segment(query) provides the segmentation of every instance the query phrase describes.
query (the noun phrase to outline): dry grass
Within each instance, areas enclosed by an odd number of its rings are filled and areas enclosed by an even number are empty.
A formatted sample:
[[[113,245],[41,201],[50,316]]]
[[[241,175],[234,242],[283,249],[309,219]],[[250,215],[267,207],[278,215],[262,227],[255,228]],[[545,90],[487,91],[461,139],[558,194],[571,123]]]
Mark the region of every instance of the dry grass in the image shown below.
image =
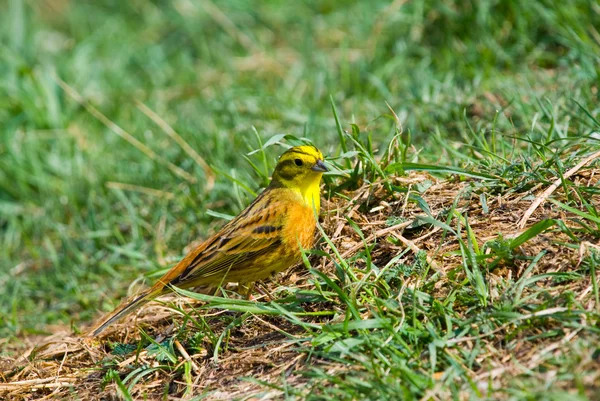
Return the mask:
[[[208,392],[207,400],[241,399],[249,394],[262,392],[262,399],[278,399],[282,397],[281,388],[270,388],[264,383],[280,383],[283,376],[288,386],[300,389],[309,379],[303,372],[307,366],[320,366],[324,371],[341,373],[355,368],[309,354],[310,340],[303,340],[305,329],[279,316],[252,315],[231,329],[216,362],[210,340],[202,340],[203,347],[191,347],[189,343],[174,341],[174,351],[178,359],[169,369],[145,348],[122,356],[113,354],[113,344],[135,344],[140,338],[139,326],[158,342],[182,332],[181,326],[186,324],[190,332],[199,332],[196,325],[162,303],[153,302],[140,310],[134,318],[113,326],[99,339],[79,338],[67,329],[47,338],[37,337],[23,340],[31,346],[22,354],[1,361],[0,398],[20,400],[77,398],[82,399],[118,399],[118,387],[115,381],[104,380],[108,368],[118,371],[121,379],[142,365],[149,373],[128,390],[133,398],[183,398]],[[351,262],[357,280],[372,280],[373,270],[364,269],[365,258],[354,258],[365,251],[364,243],[371,245],[371,257],[375,265],[383,266],[392,258],[410,248],[395,264],[414,264],[416,252],[423,252],[430,268],[428,275],[437,279],[429,295],[442,300],[466,279],[458,238],[439,227],[418,220],[424,211],[403,192],[388,192],[382,182],[363,186],[325,203],[324,230],[344,259]],[[447,353],[454,353],[457,345],[466,351],[478,347],[475,368],[465,368],[474,385],[484,392],[500,388],[521,374],[533,371],[550,359],[560,360],[565,353],[577,352],[575,338],[585,338],[600,347],[600,341],[589,332],[550,317],[544,326],[530,326],[517,330],[518,322],[501,324],[482,335],[462,335],[448,341]],[[429,205],[432,215],[443,221],[444,212],[454,208],[466,217],[479,246],[502,235],[504,239],[516,238],[525,231],[518,228],[519,221],[532,202],[531,198],[546,189],[538,185],[526,193],[509,191],[487,195],[487,205],[483,206],[480,198],[481,188],[474,185],[474,180],[439,180],[424,173],[413,173],[406,177],[390,177],[392,183],[418,195]],[[546,253],[532,270],[527,269],[531,260],[517,257],[513,263],[501,263],[485,274],[491,304],[501,299],[503,283],[542,273],[567,273],[576,270],[595,242],[593,238],[585,238],[578,249],[568,245],[567,235],[552,230],[536,236],[519,247],[516,256],[534,256],[544,249]],[[538,286],[545,287],[546,296],[559,298],[562,293],[572,293],[588,312],[597,310],[593,294],[592,276],[579,280],[559,282],[550,278],[538,282]],[[214,309],[197,309],[200,302],[173,295],[162,300],[196,316],[201,314],[217,336],[226,329],[225,315],[238,313]],[[313,289],[313,276],[301,265],[265,284],[265,289],[276,297],[289,289]],[[600,389],[600,360],[589,353],[572,368],[594,373],[578,384],[590,396]],[[529,224],[545,219],[561,219],[568,227],[578,217],[547,202],[533,212]],[[430,375],[436,383],[424,394],[423,399],[445,399],[450,396],[442,381],[443,371]],[[584,169],[571,178],[578,185],[598,186],[600,170]],[[332,278],[336,275],[332,258],[313,256],[312,264]],[[552,308],[521,316],[521,320],[559,313],[569,307],[558,304]],[[403,288],[417,287],[422,277],[414,274],[399,278]],[[341,307],[334,302],[327,304],[308,304],[305,310],[321,308],[336,311]],[[341,318],[326,316],[301,318],[306,322],[322,323]],[[559,380],[555,385],[568,391],[574,389],[574,383]],[[544,337],[543,333],[553,329],[563,330],[561,336]],[[187,381],[179,366],[187,363],[190,369]],[[360,317],[367,319],[373,317],[367,307]],[[551,378],[552,369],[538,372]],[[326,245],[322,248],[331,255],[333,250]],[[580,323],[585,324],[586,316],[582,314]],[[463,239],[467,241],[466,230],[462,230]],[[600,206],[598,199],[594,199],[596,209]],[[561,198],[560,188],[554,196]]]

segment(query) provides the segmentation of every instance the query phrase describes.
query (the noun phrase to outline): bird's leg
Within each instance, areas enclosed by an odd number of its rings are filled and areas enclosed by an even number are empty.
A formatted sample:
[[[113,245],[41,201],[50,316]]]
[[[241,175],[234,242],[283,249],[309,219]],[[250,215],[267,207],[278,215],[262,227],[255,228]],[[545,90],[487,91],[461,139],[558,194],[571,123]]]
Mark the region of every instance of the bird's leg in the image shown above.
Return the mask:
[[[258,284],[256,287],[256,291],[258,292],[262,295],[266,297],[269,302],[272,302],[274,298],[267,289],[264,285]]]
[[[255,287],[255,282],[239,282],[238,285],[238,293],[248,300],[251,299],[251,294]]]
[[[218,289],[218,287],[207,285],[200,285],[202,286],[193,287],[193,291],[200,294],[209,295],[215,295]]]

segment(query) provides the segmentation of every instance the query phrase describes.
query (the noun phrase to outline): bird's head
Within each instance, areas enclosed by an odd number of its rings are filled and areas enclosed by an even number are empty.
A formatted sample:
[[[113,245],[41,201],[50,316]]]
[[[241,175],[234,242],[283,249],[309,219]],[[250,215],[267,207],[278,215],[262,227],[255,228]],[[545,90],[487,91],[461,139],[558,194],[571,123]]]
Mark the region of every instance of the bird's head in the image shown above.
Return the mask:
[[[279,160],[274,172],[271,185],[279,187],[285,187],[296,191],[300,193],[308,204],[314,204],[318,211],[319,206],[319,190],[321,178],[324,172],[329,171],[324,162],[324,158],[320,150],[313,146],[307,145],[291,147],[280,156]]]

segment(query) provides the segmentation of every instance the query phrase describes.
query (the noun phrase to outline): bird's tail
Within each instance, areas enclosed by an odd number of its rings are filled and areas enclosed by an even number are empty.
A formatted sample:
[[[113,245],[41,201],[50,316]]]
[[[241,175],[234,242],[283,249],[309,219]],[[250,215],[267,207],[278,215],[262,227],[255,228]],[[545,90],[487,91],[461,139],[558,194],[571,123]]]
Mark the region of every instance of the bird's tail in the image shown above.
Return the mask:
[[[151,288],[137,296],[132,300],[119,307],[110,314],[98,327],[94,328],[88,332],[89,336],[95,337],[105,330],[109,326],[121,318],[137,309],[157,296],[160,295],[161,291]]]

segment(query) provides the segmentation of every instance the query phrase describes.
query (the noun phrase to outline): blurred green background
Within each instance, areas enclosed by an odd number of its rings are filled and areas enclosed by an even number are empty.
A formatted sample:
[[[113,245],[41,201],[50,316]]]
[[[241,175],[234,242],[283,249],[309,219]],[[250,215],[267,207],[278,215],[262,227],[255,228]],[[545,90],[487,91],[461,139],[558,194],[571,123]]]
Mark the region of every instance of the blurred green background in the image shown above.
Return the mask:
[[[135,1],[3,0],[0,9],[0,337],[54,331],[52,325],[79,324],[115,307],[133,280],[176,262],[191,241],[203,237],[223,221],[205,211],[236,214],[266,182],[266,176],[281,148],[268,148],[265,166],[259,153],[245,156],[277,133],[308,137],[329,156],[340,152],[331,106],[333,98],[345,129],[351,121],[372,135],[374,144],[383,148],[395,133],[387,101],[413,139],[412,161],[464,165],[472,161],[473,132],[494,129],[506,136],[562,139],[590,134],[595,128],[586,114],[598,115],[598,83],[600,68],[600,7],[596,1],[368,1],[257,1]],[[138,101],[157,113],[217,172],[214,188],[209,189],[204,169],[141,110]],[[154,159],[115,133],[59,86],[56,77],[163,160]],[[167,162],[183,170],[197,181],[166,166]]]

